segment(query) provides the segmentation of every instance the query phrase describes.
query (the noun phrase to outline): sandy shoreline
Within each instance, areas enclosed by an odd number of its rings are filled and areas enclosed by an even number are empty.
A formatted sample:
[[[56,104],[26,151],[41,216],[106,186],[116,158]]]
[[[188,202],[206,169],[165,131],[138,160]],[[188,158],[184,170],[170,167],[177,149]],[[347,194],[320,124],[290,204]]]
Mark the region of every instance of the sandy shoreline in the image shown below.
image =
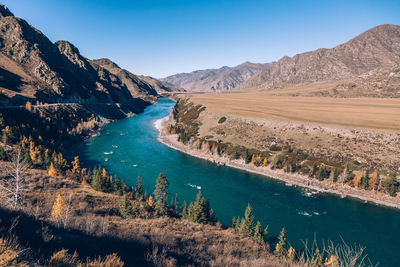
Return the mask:
[[[353,188],[347,185],[342,187],[338,184],[332,184],[328,182],[321,182],[315,179],[311,180],[306,176],[298,174],[291,174],[287,173],[282,170],[272,170],[268,167],[257,167],[249,164],[245,164],[243,160],[232,160],[226,157],[216,156],[191,147],[177,141],[177,135],[164,135],[163,130],[169,120],[169,116],[168,116],[154,122],[154,126],[159,132],[158,141],[173,149],[192,156],[213,162],[217,164],[230,167],[265,176],[277,180],[285,182],[289,186],[293,185],[319,192],[333,194],[343,197],[351,197],[366,202],[370,202],[375,204],[393,208],[400,209],[400,202],[395,198],[382,193],[375,193]]]

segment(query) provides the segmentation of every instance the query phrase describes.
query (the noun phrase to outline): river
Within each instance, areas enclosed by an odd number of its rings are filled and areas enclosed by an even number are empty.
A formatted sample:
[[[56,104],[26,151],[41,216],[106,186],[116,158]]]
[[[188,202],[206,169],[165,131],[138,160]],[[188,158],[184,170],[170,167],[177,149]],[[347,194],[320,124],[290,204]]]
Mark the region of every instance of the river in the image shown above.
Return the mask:
[[[248,203],[252,205],[256,220],[260,220],[264,227],[269,224],[269,233],[266,237],[272,240],[278,235],[281,228],[285,226],[288,242],[301,249],[305,240],[325,240],[330,239],[338,243],[342,238],[349,246],[355,243],[366,247],[366,252],[373,263],[379,262],[379,266],[400,266],[400,257],[396,254],[400,248],[400,211],[356,200],[328,194],[311,194],[302,188],[287,186],[283,183],[266,177],[223,166],[190,156],[167,147],[157,140],[158,132],[154,126],[155,121],[168,115],[174,104],[172,100],[163,97],[155,104],[146,108],[142,114],[106,125],[98,136],[91,138],[78,149],[82,163],[87,166],[101,164],[111,173],[115,174],[129,185],[135,185],[138,175],[142,175],[142,181],[147,192],[153,192],[156,178],[161,171],[165,174],[170,184],[170,196],[173,198],[177,192],[180,203],[194,200],[200,187],[205,197],[210,199],[211,207],[215,210],[218,220],[225,226],[230,226],[233,216],[242,216]]]

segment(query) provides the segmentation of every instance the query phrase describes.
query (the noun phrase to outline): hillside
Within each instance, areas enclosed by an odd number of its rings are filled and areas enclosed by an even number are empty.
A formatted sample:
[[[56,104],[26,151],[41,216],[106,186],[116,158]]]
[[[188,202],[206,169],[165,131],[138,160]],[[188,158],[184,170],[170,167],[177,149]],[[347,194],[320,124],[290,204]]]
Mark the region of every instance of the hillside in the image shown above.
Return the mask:
[[[154,86],[126,70],[122,69],[108,59],[90,60],[83,56],[75,46],[67,41],[59,41],[52,43],[46,36],[22,19],[16,17],[4,6],[0,4],[0,73],[1,101],[4,106],[16,106],[24,105],[27,100],[33,103],[42,103],[46,105],[34,105],[43,109],[47,108],[48,104],[70,106],[75,104],[80,106],[76,109],[82,109],[97,116],[101,119],[118,119],[142,111],[145,106],[156,101],[159,88]],[[168,85],[164,84],[165,90],[170,89]],[[46,116],[52,116],[50,111]]]
[[[197,70],[190,73],[183,73],[177,74],[161,79],[161,80],[183,88],[188,91],[205,92],[217,92],[230,90],[236,87],[246,81],[254,75],[258,73],[267,66],[270,64],[261,64],[246,62],[235,67],[229,67],[225,66],[218,69]]]
[[[368,80],[383,77],[387,74],[397,77],[399,72],[397,70],[400,63],[400,26],[387,24],[375,27],[367,31],[347,42],[331,49],[322,48],[314,51],[300,54],[290,57],[285,56],[241,85],[241,88],[272,89],[280,89],[296,85],[324,81],[337,81],[346,80],[347,83],[352,83],[354,79],[355,86],[364,87],[363,84],[368,83]],[[382,84],[380,90],[392,89],[394,83]],[[366,88],[368,93],[377,94],[370,88]],[[393,91],[391,95],[398,95],[397,91]],[[348,91],[352,88],[345,90]]]

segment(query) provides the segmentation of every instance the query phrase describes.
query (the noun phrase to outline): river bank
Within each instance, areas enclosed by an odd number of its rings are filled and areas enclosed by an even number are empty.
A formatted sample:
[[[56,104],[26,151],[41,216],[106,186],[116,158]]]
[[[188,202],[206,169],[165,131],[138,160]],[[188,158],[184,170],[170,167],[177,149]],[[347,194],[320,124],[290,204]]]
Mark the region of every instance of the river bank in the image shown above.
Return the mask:
[[[269,166],[265,167],[257,167],[251,164],[245,164],[243,159],[233,160],[226,157],[204,152],[196,148],[177,141],[177,135],[165,135],[163,128],[169,123],[170,115],[154,122],[154,126],[159,132],[158,141],[171,148],[195,157],[210,161],[220,165],[234,168],[261,175],[284,182],[285,182],[287,186],[297,186],[311,190],[308,194],[319,193],[326,193],[338,195],[343,198],[348,197],[354,198],[366,202],[370,202],[375,204],[393,208],[400,209],[400,204],[397,198],[378,192],[372,192],[354,188],[347,185],[340,186],[342,185],[328,181],[319,181],[315,179],[310,180],[308,176],[295,173],[287,173],[282,170],[272,170]]]

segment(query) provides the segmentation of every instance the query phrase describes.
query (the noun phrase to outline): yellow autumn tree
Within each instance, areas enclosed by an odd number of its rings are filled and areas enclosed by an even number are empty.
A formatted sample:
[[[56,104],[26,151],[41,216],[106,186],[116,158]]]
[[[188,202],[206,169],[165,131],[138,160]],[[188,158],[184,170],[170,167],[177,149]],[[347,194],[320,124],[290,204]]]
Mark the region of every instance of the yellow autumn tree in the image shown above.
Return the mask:
[[[53,164],[53,163],[52,161],[48,170],[48,175],[53,177],[57,175],[57,171]]]
[[[72,172],[75,173],[79,173],[80,171],[80,166],[79,157],[77,156],[75,156],[73,161],[72,162]]]
[[[288,250],[288,259],[292,261],[295,261],[296,257],[295,253],[295,249],[291,246],[290,247]]]
[[[352,182],[354,186],[355,187],[359,187],[359,186],[361,182],[361,176],[362,176],[360,171],[354,171],[355,176],[354,177],[352,181]]]
[[[25,105],[25,109],[29,111],[33,110],[32,109],[32,103],[29,101],[27,101]]]
[[[66,209],[66,205],[65,201],[61,196],[59,193],[54,203],[52,208],[51,213],[50,219],[54,222],[58,222],[60,219],[65,213]]]
[[[36,149],[35,145],[33,141],[30,141],[30,145],[29,154],[32,162],[34,163],[36,162],[37,156],[39,152],[37,148]]]
[[[268,165],[268,161],[266,157],[265,159],[264,157],[263,164],[264,167]]]
[[[107,177],[107,172],[104,167],[102,170],[102,175],[103,177]]]
[[[369,190],[370,189],[374,191],[377,189],[379,182],[379,174],[377,170],[375,170],[370,174],[370,178],[368,182],[369,186]]]
[[[152,208],[153,208],[154,204],[154,201],[151,195],[150,195],[147,201],[147,205]]]
[[[325,260],[324,266],[334,267],[338,267],[339,265],[338,257],[334,255],[331,255],[330,257]]]
[[[251,160],[251,164],[254,165],[255,165],[255,160],[256,162],[255,157],[255,156],[253,153]]]

